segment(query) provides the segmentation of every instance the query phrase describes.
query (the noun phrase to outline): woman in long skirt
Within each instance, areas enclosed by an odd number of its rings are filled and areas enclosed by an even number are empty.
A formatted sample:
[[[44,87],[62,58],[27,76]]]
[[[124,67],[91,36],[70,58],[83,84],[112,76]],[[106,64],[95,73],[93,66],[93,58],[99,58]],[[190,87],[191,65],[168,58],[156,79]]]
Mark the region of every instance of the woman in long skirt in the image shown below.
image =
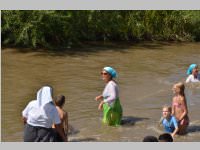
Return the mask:
[[[102,95],[97,96],[95,99],[97,101],[101,101],[98,107],[99,110],[103,110],[103,123],[113,126],[117,126],[121,124],[122,112],[122,108],[120,103],[118,86],[116,82],[113,78],[116,78],[117,76],[117,72],[111,67],[104,67],[101,73],[103,81],[104,80],[106,84],[106,85],[102,94]]]

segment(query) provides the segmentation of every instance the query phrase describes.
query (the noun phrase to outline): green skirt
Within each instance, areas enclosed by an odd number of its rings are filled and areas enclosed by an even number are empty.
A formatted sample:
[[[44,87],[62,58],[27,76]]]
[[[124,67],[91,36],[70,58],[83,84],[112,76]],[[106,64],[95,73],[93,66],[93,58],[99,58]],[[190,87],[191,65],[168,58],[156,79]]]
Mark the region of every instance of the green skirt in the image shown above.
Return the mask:
[[[110,106],[106,103],[103,104],[103,121],[102,119],[103,123],[104,123],[111,126],[117,126],[121,124],[122,113],[122,109],[119,99],[116,99],[114,105],[112,107]]]

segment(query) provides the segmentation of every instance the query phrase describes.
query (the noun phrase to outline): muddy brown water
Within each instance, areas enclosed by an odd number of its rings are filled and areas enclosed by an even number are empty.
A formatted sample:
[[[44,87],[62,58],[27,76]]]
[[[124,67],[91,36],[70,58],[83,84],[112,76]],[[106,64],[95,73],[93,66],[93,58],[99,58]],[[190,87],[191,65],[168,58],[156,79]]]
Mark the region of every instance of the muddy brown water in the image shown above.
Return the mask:
[[[21,119],[21,112],[30,100],[35,99],[37,90],[42,86],[46,84],[52,85],[54,89],[54,95],[63,94],[66,96],[66,103],[64,108],[69,114],[69,122],[70,126],[69,141],[94,141],[137,142],[142,141],[143,137],[147,135],[153,135],[157,136],[162,132],[162,128],[158,127],[157,125],[160,118],[162,105],[167,104],[171,104],[173,94],[171,89],[174,83],[185,80],[187,67],[192,63],[196,63],[200,65],[200,43],[186,43],[182,44],[178,43],[174,44],[170,43],[145,43],[136,45],[105,47],[93,47],[84,52],[82,51],[68,53],[63,51],[58,53],[15,49],[6,48],[1,51],[1,123],[1,141],[23,141],[23,125]],[[102,92],[105,85],[102,80],[100,74],[101,69],[106,65],[113,66],[118,72],[118,76],[117,80],[120,90],[120,98],[123,108],[123,119],[122,126],[118,127],[109,127],[101,124],[102,111],[97,111],[98,103],[93,99]],[[184,136],[177,136],[174,141],[200,141],[200,83],[186,86],[186,94],[189,111],[189,116],[191,121],[188,130],[188,134]]]

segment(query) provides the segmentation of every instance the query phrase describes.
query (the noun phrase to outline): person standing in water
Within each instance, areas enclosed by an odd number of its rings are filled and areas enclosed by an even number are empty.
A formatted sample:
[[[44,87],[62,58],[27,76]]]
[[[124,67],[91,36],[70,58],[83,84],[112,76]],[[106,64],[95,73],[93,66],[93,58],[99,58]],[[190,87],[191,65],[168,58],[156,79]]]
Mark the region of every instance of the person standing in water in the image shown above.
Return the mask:
[[[52,96],[53,94],[53,89],[49,86],[43,86],[39,91],[38,89],[36,100],[34,100],[30,101],[26,107],[22,112],[22,116],[24,124],[24,142],[55,142],[55,136],[52,128],[52,124],[55,124],[55,128],[58,133],[62,139],[63,141],[67,141],[67,139],[63,133],[62,129],[61,120],[60,120],[58,112],[55,105],[54,105]]]
[[[117,72],[111,67],[104,67],[101,73],[103,81],[107,84],[106,85],[102,94],[102,95],[97,96],[95,99],[97,101],[101,101],[98,107],[99,110],[103,110],[103,123],[113,126],[117,126],[121,124],[122,113],[122,109],[119,98],[119,93],[118,86],[116,82],[113,78],[116,78],[117,76]]]
[[[178,127],[179,129],[178,134],[185,134],[186,132],[187,126],[188,128],[189,122],[188,111],[187,104],[184,91],[185,87],[183,83],[181,82],[174,84],[173,89],[172,88],[174,95],[172,102],[172,115],[174,115],[175,116],[177,121],[178,121]]]
[[[200,82],[200,74],[198,72],[198,68],[197,64],[191,64],[188,69],[187,72],[188,77],[187,78],[185,82],[187,83],[194,82],[192,83],[196,82]]]
[[[57,111],[58,111],[61,122],[61,124],[63,132],[65,135],[68,141],[68,114],[63,108],[63,107],[65,103],[65,96],[63,95],[59,95],[54,98],[54,103],[56,106]],[[63,142],[63,140],[61,136],[60,136],[58,132],[56,132],[54,123],[52,127],[54,129],[56,136],[56,142]]]

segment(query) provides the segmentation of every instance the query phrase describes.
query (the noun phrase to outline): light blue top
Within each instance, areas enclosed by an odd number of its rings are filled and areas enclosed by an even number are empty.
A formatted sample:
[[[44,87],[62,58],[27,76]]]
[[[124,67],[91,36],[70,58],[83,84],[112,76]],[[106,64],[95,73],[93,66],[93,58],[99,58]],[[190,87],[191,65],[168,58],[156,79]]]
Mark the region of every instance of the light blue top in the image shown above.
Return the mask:
[[[173,116],[172,115],[168,121],[165,117],[162,121],[162,124],[165,130],[165,132],[167,132],[172,133],[176,127],[177,129],[178,127],[178,123],[175,117]]]

